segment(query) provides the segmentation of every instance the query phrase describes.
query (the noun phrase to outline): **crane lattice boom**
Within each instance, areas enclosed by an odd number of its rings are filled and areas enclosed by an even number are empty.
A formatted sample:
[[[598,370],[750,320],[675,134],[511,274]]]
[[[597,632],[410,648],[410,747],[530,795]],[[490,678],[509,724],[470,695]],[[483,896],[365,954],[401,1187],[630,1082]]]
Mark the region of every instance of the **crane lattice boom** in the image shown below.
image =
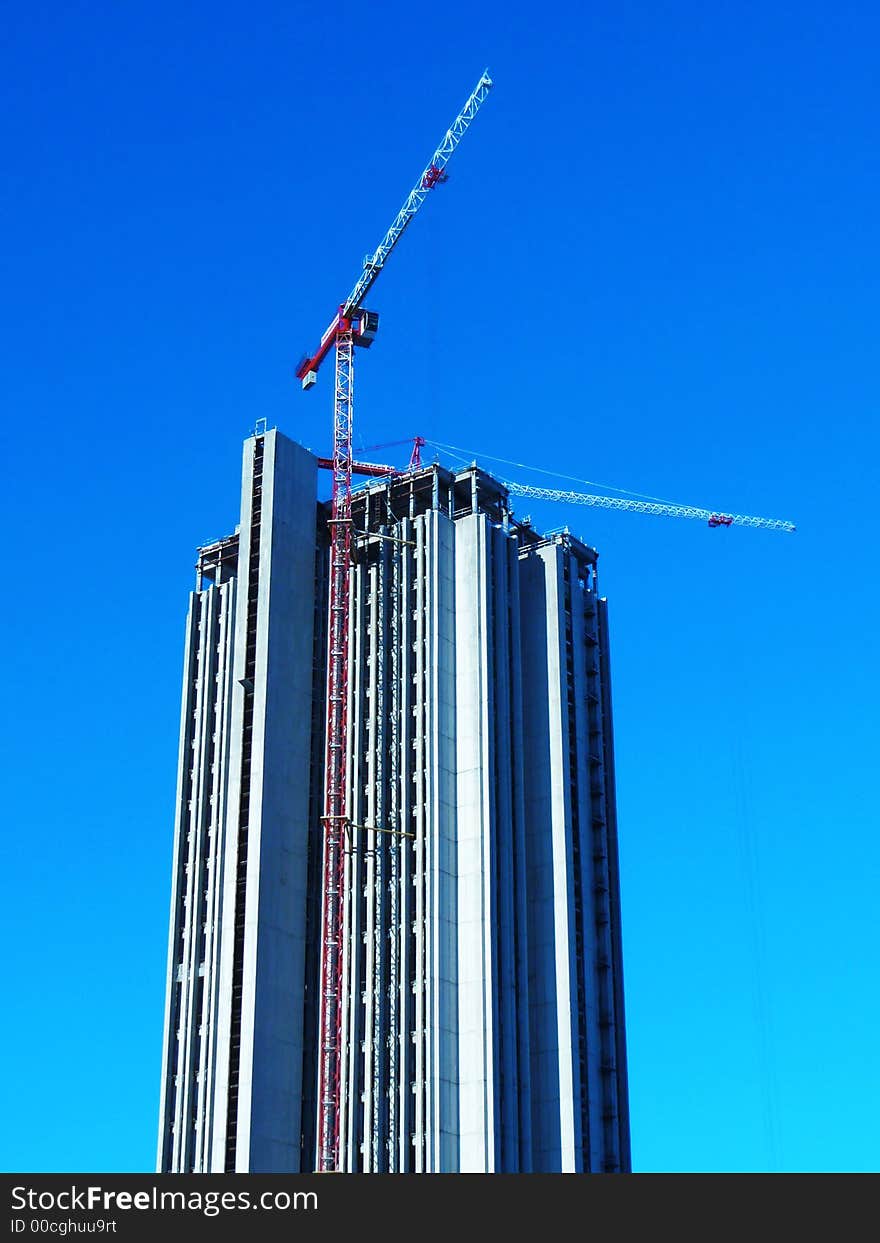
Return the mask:
[[[493,82],[485,70],[478,83],[426,166],[391,226],[375,251],[365,259],[363,272],[342,307],[342,314],[349,317],[359,308],[390,254],[432,188],[445,180],[445,166],[487,96]]]
[[[793,533],[795,524],[784,520],[720,513],[697,507],[660,502],[654,502],[543,488],[503,480],[505,486],[511,494],[538,499],[669,517],[696,519],[708,522],[712,526],[729,526],[734,525]]]
[[[432,189],[446,180],[445,167],[494,84],[485,70],[476,86],[443,138],[376,250],[365,258],[363,271],[345,302],[340,305],[336,314],[323,335],[317,351],[301,360],[295,372],[306,390],[315,384],[319,367],[341,332],[352,331],[353,344],[369,346],[374,338],[378,323],[378,316],[363,309],[363,302],[391,253]]]

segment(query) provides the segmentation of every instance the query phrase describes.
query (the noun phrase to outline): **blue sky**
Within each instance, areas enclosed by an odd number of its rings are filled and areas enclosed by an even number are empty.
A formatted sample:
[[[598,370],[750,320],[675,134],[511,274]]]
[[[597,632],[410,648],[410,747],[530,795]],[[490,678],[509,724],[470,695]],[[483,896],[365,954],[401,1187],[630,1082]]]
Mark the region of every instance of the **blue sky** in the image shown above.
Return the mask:
[[[876,708],[878,166],[878,8],[866,3],[646,3],[429,5],[128,3],[67,6],[10,3],[0,71],[4,228],[0,231],[5,562],[3,765],[7,1094],[0,1169],[146,1171],[154,1163],[183,624],[196,547],[235,525],[241,441],[260,416],[318,451],[330,444],[330,383],[301,395],[292,368],[318,338],[485,64],[497,84],[452,165],[375,288],[382,332],[357,372],[356,439],[363,445],[415,434],[677,501],[795,520],[796,536],[522,502],[538,524],[569,525],[597,548],[611,611],[634,1163],[636,1170],[874,1170],[878,1169]]]

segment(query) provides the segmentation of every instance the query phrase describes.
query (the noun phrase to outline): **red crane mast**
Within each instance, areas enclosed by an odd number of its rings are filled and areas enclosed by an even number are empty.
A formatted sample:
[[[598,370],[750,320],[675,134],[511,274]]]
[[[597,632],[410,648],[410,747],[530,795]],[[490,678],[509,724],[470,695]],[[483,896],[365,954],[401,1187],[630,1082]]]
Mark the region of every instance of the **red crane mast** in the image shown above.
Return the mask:
[[[344,844],[349,822],[348,814],[349,578],[352,556],[351,503],[352,473],[384,473],[381,467],[362,469],[352,460],[353,370],[354,346],[370,347],[378,329],[378,315],[363,308],[363,302],[392,251],[431,190],[446,180],[445,166],[490,91],[493,82],[485,71],[440,143],[377,249],[366,258],[361,276],[327,328],[315,353],[302,359],[296,373],[306,391],[316,383],[318,369],[333,346],[336,354],[332,460],[321,461],[333,471],[330,531],[329,624],[326,712],[325,794],[323,824],[323,910],[322,915],[319,1084],[318,1169],[329,1173],[340,1168],[341,1041],[344,983],[343,976]]]

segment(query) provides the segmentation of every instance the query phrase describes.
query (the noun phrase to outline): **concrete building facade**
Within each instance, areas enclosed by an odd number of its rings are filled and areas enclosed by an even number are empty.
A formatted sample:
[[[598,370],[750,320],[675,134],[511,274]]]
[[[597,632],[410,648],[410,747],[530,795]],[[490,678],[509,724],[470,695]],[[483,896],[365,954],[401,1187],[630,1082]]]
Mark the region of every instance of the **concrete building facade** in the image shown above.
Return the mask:
[[[475,466],[455,473],[436,465],[371,483],[354,495],[356,550],[350,585],[349,836],[346,844],[341,1157],[348,1172],[434,1172],[625,1171],[630,1167],[607,610],[598,593],[595,552],[566,532],[545,536],[513,518],[504,486]],[[327,588],[326,508],[317,501],[317,459],[275,430],[245,441],[240,526],[231,537],[200,550],[186,633],[158,1162],[161,1172],[289,1172],[315,1169],[322,789]]]

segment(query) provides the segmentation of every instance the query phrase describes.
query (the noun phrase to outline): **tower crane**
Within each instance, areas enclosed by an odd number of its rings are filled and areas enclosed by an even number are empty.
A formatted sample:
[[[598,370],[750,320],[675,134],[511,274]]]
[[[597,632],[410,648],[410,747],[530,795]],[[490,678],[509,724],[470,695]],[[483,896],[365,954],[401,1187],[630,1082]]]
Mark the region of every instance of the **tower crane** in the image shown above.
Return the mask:
[[[485,71],[430,159],[377,249],[366,257],[361,274],[324,333],[317,350],[302,360],[295,371],[305,391],[315,386],[319,367],[333,347],[336,352],[332,458],[320,462],[332,470],[332,505],[330,526],[329,633],[326,708],[326,758],[323,827],[323,904],[321,950],[320,1045],[318,1101],[319,1117],[319,1171],[328,1172],[338,1170],[341,1100],[340,1055],[343,990],[343,919],[344,839],[348,827],[347,786],[347,708],[349,684],[348,643],[349,608],[348,583],[352,557],[351,502],[353,473],[384,474],[388,468],[352,462],[353,376],[354,346],[371,347],[378,328],[378,315],[362,305],[388,259],[430,192],[447,180],[446,165],[488,95],[493,82]]]

